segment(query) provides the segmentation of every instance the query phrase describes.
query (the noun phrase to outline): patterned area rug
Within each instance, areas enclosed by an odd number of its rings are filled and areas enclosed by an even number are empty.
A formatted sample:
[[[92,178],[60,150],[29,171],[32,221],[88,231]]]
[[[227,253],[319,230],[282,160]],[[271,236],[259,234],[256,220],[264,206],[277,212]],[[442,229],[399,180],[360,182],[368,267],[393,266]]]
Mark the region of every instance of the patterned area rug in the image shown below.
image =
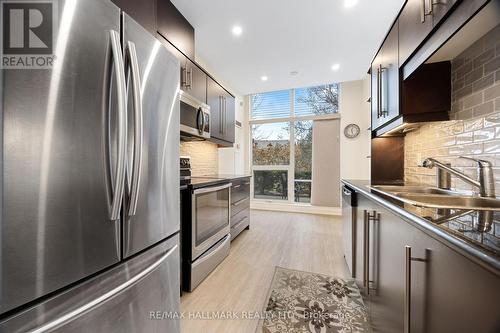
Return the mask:
[[[320,333],[339,332],[343,333],[362,332],[369,332],[369,327],[366,310],[358,288],[353,280],[340,279],[324,275],[276,267],[274,276],[268,297],[268,301],[260,324],[257,331],[267,333],[278,333],[292,332],[302,333],[309,332]]]

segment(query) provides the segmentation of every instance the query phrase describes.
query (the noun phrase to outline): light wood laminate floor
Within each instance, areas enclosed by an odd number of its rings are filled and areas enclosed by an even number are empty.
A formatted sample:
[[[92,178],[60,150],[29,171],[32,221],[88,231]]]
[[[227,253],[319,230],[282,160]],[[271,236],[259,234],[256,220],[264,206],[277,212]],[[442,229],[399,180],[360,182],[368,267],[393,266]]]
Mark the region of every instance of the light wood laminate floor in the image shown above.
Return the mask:
[[[343,256],[341,235],[342,229],[340,217],[252,210],[250,230],[245,230],[231,244],[230,254],[193,293],[184,293],[181,299],[181,309],[187,317],[189,313],[199,316],[200,312],[223,311],[235,312],[241,317],[243,312],[262,312],[274,271],[275,266],[325,274],[340,277],[348,277],[348,272]],[[225,320],[182,319],[181,323],[182,333],[236,333],[255,332],[259,320],[247,319]]]

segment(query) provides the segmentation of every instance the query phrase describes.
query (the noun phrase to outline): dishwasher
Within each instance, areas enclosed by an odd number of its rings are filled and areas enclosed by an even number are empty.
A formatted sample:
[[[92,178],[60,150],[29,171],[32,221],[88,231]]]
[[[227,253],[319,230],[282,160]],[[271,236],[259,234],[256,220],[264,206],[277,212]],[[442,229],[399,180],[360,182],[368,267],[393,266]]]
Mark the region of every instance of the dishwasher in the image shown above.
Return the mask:
[[[342,232],[344,255],[348,268],[352,278],[355,278],[355,270],[356,264],[355,260],[356,256],[355,252],[356,246],[356,213],[357,199],[356,192],[352,189],[345,185],[342,188]]]

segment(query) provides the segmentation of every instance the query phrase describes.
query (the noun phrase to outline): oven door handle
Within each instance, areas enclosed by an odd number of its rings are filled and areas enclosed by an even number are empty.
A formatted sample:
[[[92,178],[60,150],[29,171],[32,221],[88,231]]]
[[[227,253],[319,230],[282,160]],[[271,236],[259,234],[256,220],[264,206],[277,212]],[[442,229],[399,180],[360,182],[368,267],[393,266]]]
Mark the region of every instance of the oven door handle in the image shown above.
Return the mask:
[[[193,192],[193,194],[197,194],[204,193],[213,192],[228,188],[232,186],[232,183],[228,183],[220,186],[213,186],[196,189]]]

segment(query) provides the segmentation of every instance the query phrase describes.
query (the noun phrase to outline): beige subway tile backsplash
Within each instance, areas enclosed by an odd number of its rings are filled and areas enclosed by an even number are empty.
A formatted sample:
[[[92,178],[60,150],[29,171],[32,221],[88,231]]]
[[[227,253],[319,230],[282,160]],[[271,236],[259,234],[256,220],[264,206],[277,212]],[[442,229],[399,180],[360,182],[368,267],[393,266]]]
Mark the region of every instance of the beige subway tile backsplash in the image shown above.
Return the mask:
[[[500,25],[498,25],[452,61],[452,107],[450,111],[450,121],[442,122],[428,123],[413,131],[406,134],[405,141],[405,182],[427,185],[436,185],[436,170],[418,167],[426,157],[433,157],[445,163],[449,163],[455,168],[474,178],[477,177],[477,170],[473,161],[458,158],[463,155],[487,160],[493,163],[497,185],[497,195],[500,195]],[[478,190],[452,176],[452,188],[459,190]]]
[[[192,175],[196,176],[214,174],[218,174],[218,147],[216,144],[206,141],[190,141],[186,142],[181,142],[180,147],[180,156],[190,156],[191,158]]]

